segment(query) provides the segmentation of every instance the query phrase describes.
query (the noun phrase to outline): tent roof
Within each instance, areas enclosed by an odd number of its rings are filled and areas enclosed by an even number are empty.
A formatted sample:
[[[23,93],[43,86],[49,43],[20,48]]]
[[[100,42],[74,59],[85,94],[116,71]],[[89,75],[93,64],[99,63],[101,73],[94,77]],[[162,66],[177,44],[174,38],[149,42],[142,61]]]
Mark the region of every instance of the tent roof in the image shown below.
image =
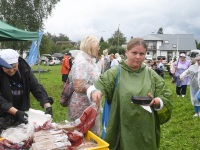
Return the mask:
[[[0,20],[0,41],[16,41],[14,40],[21,41],[25,41],[29,40],[30,41],[37,40],[38,38],[38,32],[32,32],[19,29],[8,24]]]

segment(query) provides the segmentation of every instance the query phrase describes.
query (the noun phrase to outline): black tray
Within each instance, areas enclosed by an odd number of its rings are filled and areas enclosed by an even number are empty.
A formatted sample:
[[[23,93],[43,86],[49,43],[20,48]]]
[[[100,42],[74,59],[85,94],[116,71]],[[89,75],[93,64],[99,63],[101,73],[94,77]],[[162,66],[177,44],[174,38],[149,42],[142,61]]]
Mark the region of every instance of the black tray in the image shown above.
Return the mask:
[[[133,96],[132,95],[131,100],[134,104],[147,105],[151,103],[152,100],[153,99],[147,96]]]

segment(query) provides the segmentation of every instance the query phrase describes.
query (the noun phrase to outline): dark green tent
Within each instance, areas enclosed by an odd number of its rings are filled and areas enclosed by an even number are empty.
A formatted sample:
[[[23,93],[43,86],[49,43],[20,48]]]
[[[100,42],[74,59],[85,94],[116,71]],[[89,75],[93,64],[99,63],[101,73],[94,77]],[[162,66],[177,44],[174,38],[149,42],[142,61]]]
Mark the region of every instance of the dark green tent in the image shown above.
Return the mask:
[[[22,41],[37,41],[38,37],[38,32],[32,32],[19,29],[8,24],[0,20],[0,41],[17,41],[15,40]]]

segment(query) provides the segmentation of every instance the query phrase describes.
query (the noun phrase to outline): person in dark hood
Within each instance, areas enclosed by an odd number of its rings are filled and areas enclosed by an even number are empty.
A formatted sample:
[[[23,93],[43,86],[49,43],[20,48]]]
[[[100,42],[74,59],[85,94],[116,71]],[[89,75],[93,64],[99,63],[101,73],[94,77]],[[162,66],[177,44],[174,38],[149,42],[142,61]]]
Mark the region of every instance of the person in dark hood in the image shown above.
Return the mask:
[[[35,98],[39,101],[42,108],[45,108],[46,112],[44,113],[52,115],[52,109],[51,104],[53,104],[53,99],[47,95],[47,93],[44,88],[41,84],[39,84],[30,67],[24,59],[20,57],[16,50],[9,49],[5,49],[7,50],[2,50],[0,53],[1,63],[4,59],[9,66],[5,67],[6,66],[1,64],[0,71],[0,132],[5,129],[13,125],[17,125],[21,123],[23,123],[27,124],[28,122],[28,114],[25,112],[28,111],[30,107],[30,92],[32,93]],[[11,68],[8,67],[11,66]]]

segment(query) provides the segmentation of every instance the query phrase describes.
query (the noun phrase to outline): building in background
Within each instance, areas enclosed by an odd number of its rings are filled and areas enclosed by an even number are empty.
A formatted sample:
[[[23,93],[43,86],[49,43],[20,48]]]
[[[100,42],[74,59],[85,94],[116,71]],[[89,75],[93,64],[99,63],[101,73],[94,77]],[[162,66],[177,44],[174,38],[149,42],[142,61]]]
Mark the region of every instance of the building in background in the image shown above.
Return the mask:
[[[172,58],[173,57],[178,57],[180,53],[184,53],[189,56],[189,52],[194,49],[197,49],[195,41],[194,36],[193,34],[151,34],[143,37],[147,45],[147,52],[148,54],[153,56],[154,60],[155,59],[159,56],[165,56],[168,60]]]

